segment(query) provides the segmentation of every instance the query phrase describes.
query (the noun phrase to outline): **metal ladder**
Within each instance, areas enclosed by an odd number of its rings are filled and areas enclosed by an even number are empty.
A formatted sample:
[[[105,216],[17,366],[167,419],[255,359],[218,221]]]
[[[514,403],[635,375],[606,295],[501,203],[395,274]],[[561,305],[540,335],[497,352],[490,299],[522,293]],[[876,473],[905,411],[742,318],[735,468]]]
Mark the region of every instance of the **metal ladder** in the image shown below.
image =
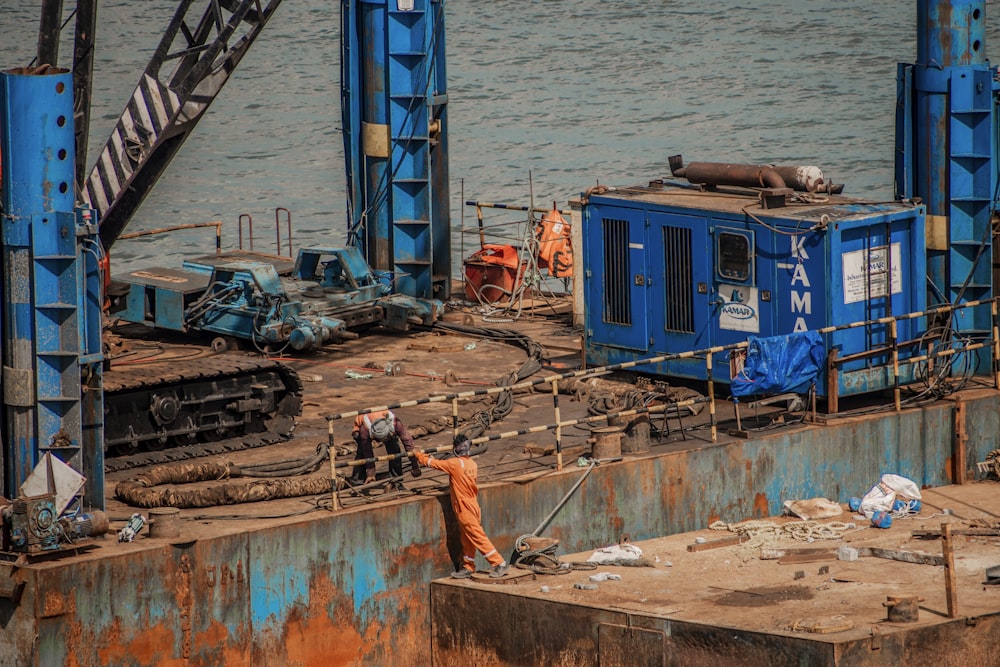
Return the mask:
[[[949,175],[950,203],[949,248],[949,301],[954,304],[989,298],[991,294],[992,251],[991,218],[992,182],[990,145],[991,135],[992,76],[988,69],[954,68],[950,78]],[[989,338],[992,326],[990,307],[982,306],[965,313],[965,317],[955,318],[953,328],[977,340]]]
[[[435,236],[432,221],[434,183],[432,179],[431,150],[432,133],[441,121],[434,118],[437,101],[433,99],[436,69],[433,58],[437,39],[443,39],[443,30],[438,30],[436,24],[441,19],[431,0],[413,0],[411,9],[398,9],[403,3],[390,3],[387,17],[389,86],[390,154],[393,255],[393,271],[398,292],[428,299],[433,296],[434,250]]]

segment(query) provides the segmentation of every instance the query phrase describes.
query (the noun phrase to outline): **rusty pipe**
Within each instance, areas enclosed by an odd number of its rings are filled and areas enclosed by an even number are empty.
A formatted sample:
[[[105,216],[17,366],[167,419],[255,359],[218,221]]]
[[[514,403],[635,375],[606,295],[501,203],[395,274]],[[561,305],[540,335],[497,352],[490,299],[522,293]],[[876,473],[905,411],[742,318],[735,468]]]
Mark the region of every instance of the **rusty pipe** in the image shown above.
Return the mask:
[[[672,176],[686,178],[689,182],[711,186],[726,185],[760,188],[791,188],[798,191],[817,192],[841,192],[843,186],[827,184],[820,168],[813,166],[784,166],[735,164],[708,162],[697,162],[684,166],[682,156],[669,157]]]

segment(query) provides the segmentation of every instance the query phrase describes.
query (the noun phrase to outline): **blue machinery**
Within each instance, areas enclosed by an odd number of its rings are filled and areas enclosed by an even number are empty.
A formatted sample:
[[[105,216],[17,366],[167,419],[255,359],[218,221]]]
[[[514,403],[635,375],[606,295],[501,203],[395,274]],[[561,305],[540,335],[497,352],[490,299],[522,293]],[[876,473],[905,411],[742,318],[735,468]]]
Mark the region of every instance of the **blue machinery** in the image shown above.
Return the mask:
[[[2,108],[4,172],[3,281],[3,495],[13,495],[47,449],[87,476],[86,494],[91,503],[103,506],[103,394],[101,380],[101,283],[98,265],[277,8],[281,0],[208,3],[200,17],[193,12],[194,0],[183,0],[89,176],[84,171],[97,0],[77,0],[75,71],[44,69],[4,74]],[[341,281],[315,273],[308,276],[280,276],[260,264],[188,264],[191,281],[178,290],[177,282],[133,281],[121,306],[132,319],[178,330],[200,330],[302,349],[353,336],[352,328],[378,324],[399,330],[436,320],[450,291],[450,256],[443,4],[436,0],[403,0],[393,3],[343,0],[343,105],[350,216],[349,241],[365,251],[374,274],[354,248],[310,248],[299,256],[303,262],[322,254],[338,256],[345,270]],[[44,1],[38,51],[40,62],[56,62],[60,38],[62,2]],[[75,124],[74,97],[82,114]]]
[[[0,154],[7,156],[2,171],[3,236],[0,257],[3,279],[3,481],[5,494],[12,497],[47,451],[88,477],[84,493],[90,502],[103,506],[103,410],[101,386],[101,288],[98,264],[101,252],[92,210],[74,205],[74,139],[72,77],[64,70],[47,68],[34,71],[23,69],[0,72]]]
[[[447,299],[450,293],[450,224],[448,176],[447,103],[443,0],[343,0],[341,81],[343,126],[348,192],[349,245],[359,244],[375,272],[388,274],[396,291],[413,297]]]
[[[996,75],[985,59],[983,2],[942,2],[920,0],[918,8],[918,63],[899,65],[896,147],[896,188],[899,204],[869,204],[817,191],[819,183],[794,183],[796,169],[695,163],[685,167],[679,156],[672,159],[672,173],[691,182],[656,182],[647,187],[589,193],[583,205],[586,303],[594,305],[586,314],[588,360],[602,365],[725,345],[754,336],[761,338],[914,312],[938,305],[988,301],[992,293],[992,219],[998,197]],[[927,318],[901,321],[894,337],[886,323],[826,334],[822,343],[829,362],[817,380],[817,395],[832,398],[893,387],[890,353],[899,340],[910,343],[900,356],[915,355],[928,343],[949,346],[955,338],[978,343],[991,337],[992,319],[989,303],[957,311],[943,321]],[[708,379],[704,360],[672,359],[645,370],[689,378]],[[981,374],[992,370],[986,349],[973,362]],[[899,382],[910,382],[917,366],[905,365]],[[936,341],[921,338],[928,327],[943,333]],[[718,352],[715,367],[729,365],[729,354]]]
[[[701,193],[667,184],[605,194],[592,194],[584,208],[587,304],[603,304],[587,311],[588,357],[600,364],[739,343],[751,336],[763,338],[923,310],[926,300],[923,206],[896,204],[845,204],[760,208],[755,197],[748,200],[726,191]],[[832,333],[826,344],[855,352],[886,345],[884,355],[859,360],[842,369],[840,394],[859,393],[893,386],[888,369],[889,324]],[[649,370],[663,375],[707,379],[704,361],[691,357],[665,361]],[[920,320],[901,321],[899,335],[904,340],[917,338],[924,327]],[[728,377],[729,355],[720,351],[714,363]],[[825,386],[818,386],[819,395],[826,396]]]
[[[415,325],[431,325],[443,315],[443,303],[435,299],[421,299],[392,293],[388,285],[379,281],[355,246],[341,247],[311,247],[301,249],[290,271],[267,262],[239,260],[219,261],[213,256],[185,261],[183,270],[155,267],[130,272],[122,281],[128,290],[111,308],[112,313],[123,320],[180,332],[201,332],[251,341],[260,348],[306,350],[359,337],[357,331],[374,325],[405,332]]]
[[[989,297],[992,292],[992,219],[998,195],[996,72],[986,60],[984,2],[964,0],[937,2],[924,0],[917,3],[917,63],[898,65],[895,181],[897,198],[921,198],[927,207],[927,252],[931,303],[960,303]],[[991,326],[989,309],[978,308],[954,323],[956,329],[974,338],[988,337]]]

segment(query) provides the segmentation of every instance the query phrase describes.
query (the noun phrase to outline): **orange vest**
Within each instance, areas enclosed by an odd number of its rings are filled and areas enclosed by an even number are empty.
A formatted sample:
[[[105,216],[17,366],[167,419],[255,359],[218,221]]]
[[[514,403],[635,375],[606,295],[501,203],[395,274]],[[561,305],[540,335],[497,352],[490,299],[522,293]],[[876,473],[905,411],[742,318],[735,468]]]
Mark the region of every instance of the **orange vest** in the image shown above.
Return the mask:
[[[538,261],[540,268],[547,268],[550,276],[558,278],[572,277],[573,254],[570,237],[571,233],[570,224],[561,216],[554,201],[552,210],[545,214],[534,230],[539,244]]]

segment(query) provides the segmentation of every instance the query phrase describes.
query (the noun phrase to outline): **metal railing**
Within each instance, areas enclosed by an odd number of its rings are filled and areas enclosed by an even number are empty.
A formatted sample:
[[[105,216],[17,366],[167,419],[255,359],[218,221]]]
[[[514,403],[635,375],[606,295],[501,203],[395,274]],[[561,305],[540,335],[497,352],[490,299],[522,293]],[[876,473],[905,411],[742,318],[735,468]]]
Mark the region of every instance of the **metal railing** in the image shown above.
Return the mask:
[[[434,395],[351,411],[327,415],[331,473],[336,497],[335,470],[363,465],[371,461],[381,462],[404,457],[405,453],[377,457],[373,459],[335,462],[334,422],[377,411],[397,409],[444,402],[452,403],[452,432],[457,436],[459,428],[459,400],[494,395],[521,389],[527,389],[550,383],[553,400],[554,422],[470,439],[473,445],[513,438],[528,434],[553,431],[555,439],[556,469],[563,469],[562,429],[581,424],[587,424],[644,414],[667,414],[685,407],[707,402],[709,406],[709,422],[711,442],[718,442],[718,429],[712,355],[748,349],[749,341],[657,356],[532,379],[506,386],[494,386],[466,391]],[[946,359],[955,355],[987,348],[991,350],[993,386],[1000,391],[1000,336],[998,332],[998,298],[973,301],[953,306],[946,304],[921,311],[821,328],[815,331],[822,334],[875,325],[889,325],[892,340],[888,348],[880,348],[878,353],[890,353],[893,382],[895,412],[901,410],[900,366],[906,364],[926,364],[932,368],[936,359]],[[707,382],[707,396],[676,401],[668,401],[650,407],[619,411],[578,419],[562,420],[559,405],[559,381],[592,378],[623,370],[675,360],[704,358]],[[993,322],[991,338],[977,342],[963,343],[960,347],[930,348],[924,353],[901,359],[899,354],[900,344],[896,339],[897,321],[937,316],[959,310],[987,305],[991,306]],[[827,375],[833,375],[846,361],[859,358],[855,356],[839,358],[834,355],[828,355]],[[816,404],[814,391],[811,412],[815,423]],[[826,398],[836,407],[836,393]],[[449,451],[451,446],[441,446],[434,451]],[[739,407],[736,401],[736,418],[739,425]],[[339,501],[334,497],[334,506],[339,507]]]
[[[281,222],[285,222],[287,231],[288,257],[293,257],[293,245],[291,213],[289,209],[282,207],[276,207],[274,213],[274,224],[276,243],[276,256],[282,256],[282,243]],[[248,232],[247,236],[248,250],[254,253],[254,246],[253,217],[248,213],[243,213],[238,216],[238,250],[244,250],[244,220],[247,224]],[[283,212],[284,220],[280,217]]]
[[[123,234],[118,237],[119,241],[186,230],[210,227],[215,227],[215,254],[221,254],[221,237],[222,221],[210,221],[212,222],[188,223],[142,231]]]

